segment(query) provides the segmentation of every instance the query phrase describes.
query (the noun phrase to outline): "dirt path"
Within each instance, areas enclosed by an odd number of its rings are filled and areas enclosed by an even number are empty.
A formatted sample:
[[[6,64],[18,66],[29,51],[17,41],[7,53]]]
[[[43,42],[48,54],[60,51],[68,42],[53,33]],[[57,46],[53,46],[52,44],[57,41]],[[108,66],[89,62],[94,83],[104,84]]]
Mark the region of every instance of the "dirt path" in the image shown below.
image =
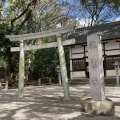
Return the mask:
[[[4,90],[0,90],[0,120],[69,120],[67,119],[74,120],[120,120],[120,87],[106,87],[106,97],[112,99],[115,103],[115,116],[94,116],[86,115],[83,111],[81,107],[81,103],[80,103],[82,98],[90,97],[89,91],[89,87],[87,84],[86,86],[82,85],[83,86],[76,85],[70,86],[71,100],[69,101],[63,101],[63,90],[61,86],[53,85],[47,85],[45,86],[29,87],[25,88],[24,97],[25,98],[18,98],[17,93],[17,89]]]

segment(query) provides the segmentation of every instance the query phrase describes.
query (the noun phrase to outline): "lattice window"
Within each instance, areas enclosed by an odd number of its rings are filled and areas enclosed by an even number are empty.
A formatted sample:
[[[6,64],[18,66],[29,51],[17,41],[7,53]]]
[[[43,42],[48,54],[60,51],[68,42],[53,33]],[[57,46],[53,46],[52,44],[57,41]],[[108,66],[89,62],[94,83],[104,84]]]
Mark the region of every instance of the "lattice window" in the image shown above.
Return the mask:
[[[72,63],[73,71],[84,71],[85,70],[84,61],[83,59],[76,59],[72,60]]]
[[[115,56],[117,57],[107,57],[106,60],[106,69],[109,70],[113,70],[114,69],[114,65],[113,65],[116,61],[120,62],[120,56]]]

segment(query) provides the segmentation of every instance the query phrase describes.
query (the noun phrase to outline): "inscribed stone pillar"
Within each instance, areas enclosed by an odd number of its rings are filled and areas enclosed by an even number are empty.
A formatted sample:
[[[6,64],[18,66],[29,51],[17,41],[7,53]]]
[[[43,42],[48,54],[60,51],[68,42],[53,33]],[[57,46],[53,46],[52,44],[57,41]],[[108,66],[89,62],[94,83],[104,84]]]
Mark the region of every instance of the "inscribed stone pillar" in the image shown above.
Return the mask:
[[[90,87],[91,95],[91,99],[97,101],[101,101],[105,99],[104,81],[103,63],[102,51],[102,47],[101,43],[100,36],[93,34],[95,35],[91,35],[87,37],[87,43],[88,53],[89,69],[90,79],[89,77],[90,81]]]
[[[20,51],[19,64],[19,77],[18,90],[18,95],[19,97],[23,97],[24,85],[24,44],[22,39],[20,42]]]
[[[119,65],[118,68],[114,68],[116,69],[116,78],[117,86],[119,86]]]
[[[67,73],[66,64],[65,59],[64,48],[63,48],[61,35],[58,35],[57,38],[58,45],[59,57],[60,63],[60,67],[62,78],[63,87],[64,95],[64,100],[69,100],[70,98],[69,87]]]
[[[69,52],[70,60],[72,57],[72,47],[69,48]],[[72,65],[72,61],[71,59],[70,61],[70,71],[73,71]],[[70,72],[70,79],[73,79],[73,72]]]

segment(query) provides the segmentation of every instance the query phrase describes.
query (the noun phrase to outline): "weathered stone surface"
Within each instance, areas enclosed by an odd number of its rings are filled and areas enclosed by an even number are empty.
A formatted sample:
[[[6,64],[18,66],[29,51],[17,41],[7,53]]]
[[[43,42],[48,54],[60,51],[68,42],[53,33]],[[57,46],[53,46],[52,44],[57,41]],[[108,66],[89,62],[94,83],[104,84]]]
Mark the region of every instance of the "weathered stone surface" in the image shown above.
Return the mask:
[[[21,40],[20,45],[20,50],[19,63],[19,76],[18,89],[18,95],[19,97],[23,97],[24,87],[24,45],[23,40]]]
[[[104,80],[103,64],[102,49],[102,47],[101,43],[100,36],[96,35],[91,35],[87,37],[87,41],[88,55],[89,68],[90,80],[90,86],[91,98],[92,100],[101,101],[105,99]]]
[[[66,66],[65,55],[63,46],[62,41],[61,35],[57,35],[58,49],[60,63],[60,67],[62,78],[63,87],[64,95],[64,100],[70,100],[70,95],[69,88],[68,79]]]
[[[110,116],[114,115],[115,108],[114,105],[113,101],[109,99],[105,99],[102,101],[94,101],[89,98],[85,99],[82,101],[82,106],[85,112],[89,114],[96,115],[106,115]]]
[[[24,47],[24,51],[29,51],[38,49],[42,49],[49,48],[58,47],[58,43],[57,42],[53,42],[51,43],[46,43],[37,45],[25,46]],[[62,41],[63,46],[71,45],[75,44],[75,39],[69,39],[71,40]],[[18,47],[11,47],[11,52],[15,52],[20,51],[20,48]]]
[[[76,26],[76,22],[73,22],[73,24],[65,26],[66,27],[55,28],[57,29],[51,29],[44,31],[36,33],[25,34],[17,35],[6,35],[6,38],[8,38],[12,41],[21,41],[21,39],[24,40],[29,40],[43,38],[57,35],[58,34],[64,34],[70,32],[74,30]]]

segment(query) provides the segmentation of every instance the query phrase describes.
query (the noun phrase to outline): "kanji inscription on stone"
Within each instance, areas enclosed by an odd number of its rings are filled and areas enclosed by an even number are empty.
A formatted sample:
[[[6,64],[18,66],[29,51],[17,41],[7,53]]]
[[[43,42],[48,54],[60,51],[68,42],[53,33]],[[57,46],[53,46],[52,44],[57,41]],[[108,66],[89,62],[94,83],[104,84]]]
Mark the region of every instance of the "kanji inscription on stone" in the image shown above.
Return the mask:
[[[89,61],[89,62],[92,68],[96,68],[97,66],[97,60],[98,59],[94,58]]]
[[[90,85],[91,99],[94,100],[98,101],[102,100],[101,101],[105,99],[104,84],[104,77],[103,66],[102,51],[102,47],[101,43],[100,36],[94,34],[87,37],[88,56],[89,68],[90,81]]]
[[[87,46],[91,49],[97,48],[96,47],[96,42],[94,41],[90,41],[89,46]]]
[[[92,77],[91,82],[93,85],[97,85],[98,83],[98,82],[97,78],[93,78]]]

